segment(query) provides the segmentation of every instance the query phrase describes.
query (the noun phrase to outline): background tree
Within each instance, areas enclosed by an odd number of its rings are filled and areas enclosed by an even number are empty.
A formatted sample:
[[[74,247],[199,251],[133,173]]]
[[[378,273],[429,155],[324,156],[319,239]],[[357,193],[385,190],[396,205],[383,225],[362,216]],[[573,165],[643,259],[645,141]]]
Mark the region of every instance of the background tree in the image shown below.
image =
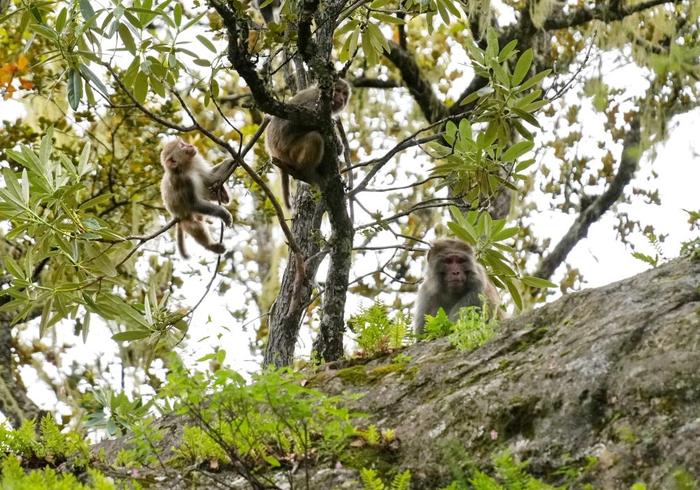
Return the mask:
[[[99,316],[120,343],[120,357],[141,382],[159,385],[146,368],[184,339],[199,302],[215,286],[233,317],[257,324],[266,364],[290,365],[303,322],[316,332],[313,348],[319,358],[332,361],[342,356],[347,293],[372,298],[380,295],[397,309],[408,308],[419,276],[415,261],[432,237],[451,232],[471,242],[496,283],[508,290],[517,308],[532,302],[530,288],[545,284],[519,271],[549,280],[588,228],[615,204],[632,199],[655,199],[655,189],[627,189],[640,165],[654,166],[653,146],[666,138],[671,116],[694,109],[697,101],[698,7],[693,1],[601,2],[504,2],[498,5],[444,0],[413,2],[327,0],[284,3],[279,21],[265,25],[252,4],[217,1],[194,5],[149,0],[98,6],[87,1],[54,3],[14,2],[2,16],[0,86],[6,99],[22,101],[26,114],[0,132],[4,187],[0,189],[3,248],[1,279],[3,391],[12,394],[6,407],[15,422],[36,411],[19,385],[16,364],[31,364],[35,353],[59,360],[64,348],[55,328],[70,323],[77,334],[88,336],[92,317]],[[158,154],[165,135],[187,136],[212,163],[230,156],[235,230],[222,232],[229,252],[217,260],[206,254],[199,263],[175,259],[157,186],[161,175]],[[348,146],[339,160],[331,150],[321,164],[319,186],[298,183],[291,218],[276,197],[276,171],[269,165],[260,138],[265,113],[322,129],[328,148],[335,148],[328,93],[337,75],[344,75],[356,89],[349,108],[341,119]],[[543,203],[578,216],[564,236],[533,236],[529,221]],[[78,381],[98,385],[104,369],[76,366],[64,382],[40,375],[77,408],[92,401],[79,396]],[[632,62],[639,67],[638,91],[622,92],[607,85],[606,73],[612,66]],[[317,113],[285,103],[293,91],[317,82],[322,93]],[[19,345],[19,333],[36,317],[42,338],[30,347]],[[579,116],[584,105],[600,113],[600,134],[590,134]],[[620,213],[617,230],[623,238],[643,225]],[[561,281],[565,290],[581,277],[572,270]],[[583,134],[598,144],[575,145]],[[286,261],[280,247],[286,242],[290,251]],[[553,128],[542,136],[538,127]]]

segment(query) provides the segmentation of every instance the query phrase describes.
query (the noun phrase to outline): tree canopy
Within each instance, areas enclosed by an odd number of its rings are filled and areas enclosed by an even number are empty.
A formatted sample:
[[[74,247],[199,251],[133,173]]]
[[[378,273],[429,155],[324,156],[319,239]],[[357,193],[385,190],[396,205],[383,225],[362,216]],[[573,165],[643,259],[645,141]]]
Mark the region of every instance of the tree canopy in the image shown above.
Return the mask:
[[[544,300],[552,280],[564,291],[578,286],[582,273],[567,265],[567,256],[594,223],[618,203],[659,200],[655,185],[631,188],[630,182],[641,167],[655,168],[655,147],[666,139],[673,116],[697,109],[700,5],[693,0],[595,1],[311,0],[262,3],[276,12],[266,24],[254,2],[148,0],[95,2],[89,0],[40,2],[15,0],[0,4],[0,92],[16,114],[6,120],[0,136],[0,320],[1,410],[16,424],[38,412],[22,384],[18,367],[29,364],[76,413],[85,408],[83,383],[100,387],[105,366],[75,364],[54,377],[33,359],[36,353],[58,364],[65,348],[57,326],[70,325],[77,336],[89,337],[94,321],[107,326],[119,346],[119,357],[138,384],[159,385],[147,368],[189,339],[202,338],[210,326],[191,322],[204,297],[218,294],[230,318],[230,336],[249,326],[256,330],[255,350],[263,354],[264,364],[291,365],[302,325],[313,332],[312,359],[332,361],[344,356],[348,298],[380,299],[394,311],[409,314],[420,278],[420,259],[434,237],[451,235],[468,241],[514,312]],[[218,257],[204,251],[188,262],[176,255],[170,220],[159,195],[161,144],[176,136],[190,141],[212,164],[229,160],[233,229],[215,229],[229,251]],[[341,152],[326,151],[316,184],[296,181],[293,211],[281,204],[278,173],[265,152],[263,131],[269,115],[322,131],[327,146]],[[536,237],[529,220],[544,209],[576,216],[565,232]],[[344,77],[354,89],[348,108],[335,121],[330,112],[330,94],[336,78]],[[316,111],[288,103],[294,93],[315,83],[321,91]],[[629,65],[637,67],[627,89],[611,86],[606,78],[612,68]],[[618,209],[616,228],[622,240],[645,226]],[[38,339],[27,345],[19,333],[38,325]],[[689,209],[690,226],[697,226],[699,210]],[[653,263],[658,259],[637,252],[640,259]],[[654,244],[663,238],[645,230]]]

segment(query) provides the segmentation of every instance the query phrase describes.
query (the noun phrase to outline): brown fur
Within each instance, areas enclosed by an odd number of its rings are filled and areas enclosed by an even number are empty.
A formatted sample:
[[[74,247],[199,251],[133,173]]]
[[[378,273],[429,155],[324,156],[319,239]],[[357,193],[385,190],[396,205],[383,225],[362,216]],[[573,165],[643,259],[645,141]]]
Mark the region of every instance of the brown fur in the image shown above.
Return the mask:
[[[282,173],[282,184],[285,203],[290,208],[288,176],[289,173],[303,180],[310,180],[313,172],[323,159],[324,155],[324,142],[322,134],[318,131],[294,126],[292,122],[272,115],[266,130],[265,146],[268,153]],[[291,104],[298,105],[315,111],[320,98],[320,89],[315,85],[299,92],[289,100]],[[331,103],[331,110],[334,115],[343,110],[347,104],[351,93],[350,86],[343,80],[338,80],[335,85]],[[342,144],[338,144],[340,153],[342,150]]]
[[[497,314],[501,302],[500,297],[495,287],[488,277],[485,269],[475,259],[471,246],[463,241],[454,239],[439,239],[432,244],[427,256],[427,268],[423,284],[419,289],[415,308],[414,329],[416,334],[422,334],[425,323],[425,315],[435,315],[441,306],[453,321],[458,318],[459,309],[466,306],[482,306],[482,297],[484,297],[492,315]]]
[[[215,216],[223,220],[227,227],[232,225],[232,216],[226,208],[210,201],[229,202],[229,192],[227,186],[218,184],[226,165],[221,164],[213,168],[200,157],[195,147],[178,139],[166,143],[161,153],[161,163],[165,171],[161,184],[161,194],[165,206],[172,216],[179,219],[176,232],[178,248],[183,258],[188,258],[185,246],[184,233],[188,233],[203,247],[218,254],[224,253],[225,249],[223,245],[214,241],[210,235],[203,215]]]

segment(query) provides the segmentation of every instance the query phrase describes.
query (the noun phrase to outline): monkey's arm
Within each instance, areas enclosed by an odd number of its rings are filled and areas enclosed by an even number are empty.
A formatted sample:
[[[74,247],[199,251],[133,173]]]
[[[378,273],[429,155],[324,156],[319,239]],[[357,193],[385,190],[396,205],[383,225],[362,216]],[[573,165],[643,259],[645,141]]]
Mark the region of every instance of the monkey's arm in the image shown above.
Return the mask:
[[[229,211],[222,206],[213,204],[211,202],[200,199],[196,199],[193,204],[193,212],[217,217],[221,219],[228,227],[232,226],[232,217]]]
[[[438,298],[433,295],[428,288],[426,288],[424,283],[419,289],[415,307],[414,320],[414,334],[419,335],[423,334],[425,323],[425,315],[427,314],[434,315],[439,306]]]

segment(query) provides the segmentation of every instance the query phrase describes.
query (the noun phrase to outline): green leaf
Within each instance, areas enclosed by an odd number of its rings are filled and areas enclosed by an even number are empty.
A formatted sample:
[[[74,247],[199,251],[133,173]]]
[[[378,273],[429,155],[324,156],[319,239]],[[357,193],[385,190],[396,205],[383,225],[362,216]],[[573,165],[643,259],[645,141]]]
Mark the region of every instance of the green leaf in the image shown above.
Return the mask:
[[[132,341],[141,339],[146,338],[151,335],[151,332],[147,330],[131,330],[117,333],[112,336],[112,339],[116,341]]]
[[[196,35],[197,39],[209,50],[214,53],[218,53],[215,47],[211,41],[204,36],[202,35]]]
[[[46,26],[39,24],[30,24],[30,29],[42,36],[52,41],[56,42],[58,39],[58,33],[52,29]]]
[[[400,25],[405,24],[405,20],[396,17],[392,15],[376,12],[372,12],[372,17],[380,21],[387,22],[385,23]]]
[[[22,182],[21,186],[22,190],[22,196],[24,203],[28,205],[30,198],[30,186],[26,167],[22,171]]]
[[[529,159],[520,162],[516,165],[515,169],[515,173],[518,173],[528,168],[536,162],[536,160],[534,159]]]
[[[512,146],[506,151],[502,154],[501,161],[508,162],[516,160],[521,156],[532,149],[534,146],[534,142],[530,141],[520,141]]]
[[[270,466],[275,467],[275,468],[280,467],[281,464],[279,460],[273,456],[268,454],[263,454],[263,458]]]
[[[90,3],[90,0],[79,0],[79,4],[81,13],[83,17],[86,21],[91,18],[94,17],[95,13]]]
[[[198,58],[193,60],[193,63],[199,66],[206,67],[210,67],[211,65],[210,61],[205,59]]]
[[[48,329],[49,325],[50,316],[52,309],[54,300],[54,296],[50,295],[45,301],[43,306],[42,311],[41,319],[39,327],[39,338],[42,338],[46,333]]]
[[[525,284],[532,287],[537,288],[554,288],[558,286],[554,283],[545,279],[533,276],[523,276],[519,279]]]
[[[498,56],[498,62],[501,63],[507,60],[511,55],[517,45],[517,41],[518,40],[514,39],[508,43],[501,51]]]
[[[475,101],[481,96],[478,92],[479,91],[474,91],[463,99],[460,103],[462,106],[470,104]]]
[[[522,54],[518,60],[514,69],[513,74],[511,81],[513,86],[519,85],[527,74],[531,66],[534,56],[533,49],[528,49]]]
[[[82,337],[83,343],[86,343],[87,337],[89,332],[91,316],[91,312],[87,309],[83,318],[82,329]]]
[[[53,127],[49,127],[41,141],[39,155],[39,160],[42,167],[47,168],[52,149]],[[39,168],[35,168],[34,171],[39,172]],[[32,168],[31,166],[28,168]]]
[[[27,278],[24,273],[22,269],[16,261],[9,255],[5,255],[2,259],[5,267],[10,273],[14,278],[21,279],[25,279]]]
[[[73,110],[77,110],[78,107],[82,98],[82,80],[79,71],[72,68],[68,72],[67,89],[68,95],[68,99],[70,106]]]
[[[552,69],[547,69],[538,73],[524,82],[519,86],[517,87],[516,92],[521,92],[530,88],[540,83],[545,77],[551,73]]]
[[[502,241],[507,239],[515,235],[520,231],[520,227],[514,227],[510,228],[506,228],[494,234],[491,238],[494,241]]]
[[[79,158],[78,169],[78,176],[81,177],[87,173],[91,170],[91,166],[89,163],[89,159],[91,148],[91,141],[88,139],[82,150]]]
[[[144,72],[139,71],[135,78],[134,85],[134,97],[141,105],[145,102],[148,91],[148,77]]]
[[[522,119],[529,123],[530,124],[540,129],[540,125],[536,118],[533,115],[526,112],[522,110],[515,108],[511,110]]]
[[[523,306],[522,298],[520,292],[510,279],[511,278],[502,277],[498,276],[505,285],[509,292],[512,298],[514,303],[518,310],[522,310]]]
[[[174,13],[174,19],[175,25],[179,27],[181,24],[183,11],[182,6],[179,2],[175,4]]]
[[[63,29],[64,28],[67,16],[67,9],[63,7],[56,18],[55,25],[56,31],[60,33]]]
[[[136,55],[136,45],[133,37],[127,25],[123,23],[119,23],[118,30],[121,39],[123,43],[126,48],[132,55]]]

